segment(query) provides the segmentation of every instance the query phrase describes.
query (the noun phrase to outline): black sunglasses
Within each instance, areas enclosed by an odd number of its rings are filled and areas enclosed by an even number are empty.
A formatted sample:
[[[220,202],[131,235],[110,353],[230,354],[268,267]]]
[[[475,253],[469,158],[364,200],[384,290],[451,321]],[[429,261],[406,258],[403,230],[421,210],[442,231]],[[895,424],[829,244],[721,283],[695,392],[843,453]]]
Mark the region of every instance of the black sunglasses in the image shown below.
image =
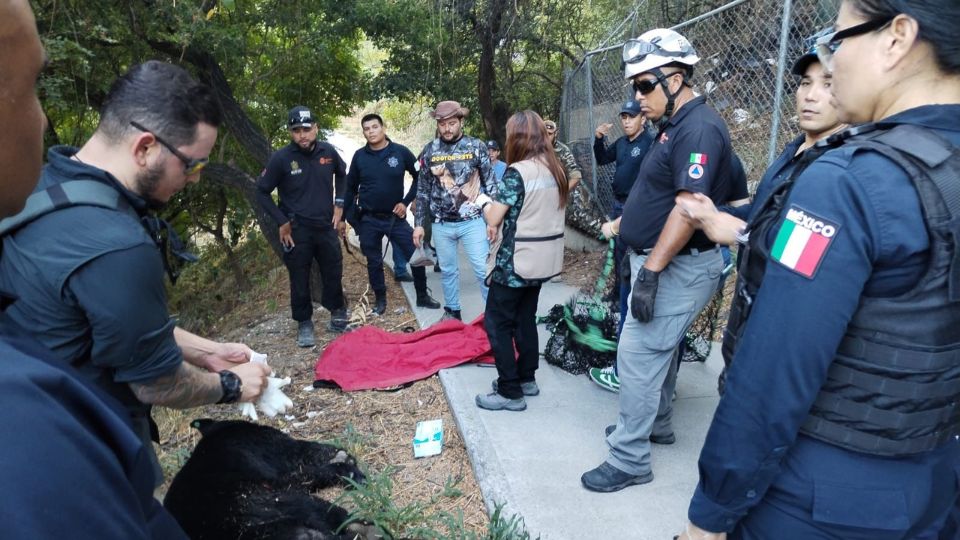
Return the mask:
[[[184,175],[191,176],[197,174],[207,166],[209,162],[209,158],[192,158],[184,154],[178,150],[171,144],[160,137],[154,132],[134,121],[130,121],[130,125],[139,130],[146,133],[150,133],[155,139],[159,143],[167,149],[179,159],[184,165]]]
[[[816,53],[820,61],[831,71],[833,56],[841,45],[843,40],[861,35],[881,29],[889,24],[897,15],[891,17],[872,20],[838,31],[822,36],[816,40]]]
[[[634,79],[632,85],[635,92],[638,92],[642,95],[647,95],[655,90],[658,84],[666,80],[671,76],[679,74],[681,72],[674,72],[676,73],[663,74],[651,80],[647,79]]]

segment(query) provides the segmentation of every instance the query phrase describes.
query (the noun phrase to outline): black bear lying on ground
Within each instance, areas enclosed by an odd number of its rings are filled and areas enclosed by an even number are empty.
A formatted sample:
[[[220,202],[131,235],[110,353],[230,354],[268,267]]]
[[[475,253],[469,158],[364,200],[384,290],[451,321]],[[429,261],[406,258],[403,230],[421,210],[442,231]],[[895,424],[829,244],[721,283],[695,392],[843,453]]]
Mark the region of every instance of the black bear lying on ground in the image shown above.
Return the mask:
[[[348,511],[310,494],[316,490],[338,484],[346,484],[345,477],[361,484],[365,479],[352,456],[334,446],[295,439],[274,428],[241,421],[219,421],[200,419],[190,424],[201,432],[202,437],[190,458],[173,480],[163,503],[192,540],[308,540],[335,539],[376,538],[375,528],[358,523],[351,524],[339,534],[333,534],[347,519]]]

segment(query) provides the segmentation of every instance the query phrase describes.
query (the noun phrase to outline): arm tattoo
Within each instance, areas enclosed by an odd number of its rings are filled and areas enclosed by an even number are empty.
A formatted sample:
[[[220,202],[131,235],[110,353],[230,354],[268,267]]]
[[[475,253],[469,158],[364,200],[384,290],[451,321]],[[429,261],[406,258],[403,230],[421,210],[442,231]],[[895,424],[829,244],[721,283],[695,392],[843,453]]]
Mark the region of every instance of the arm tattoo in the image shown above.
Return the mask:
[[[131,388],[136,396],[141,402],[173,408],[183,409],[215,403],[221,399],[222,391],[219,376],[215,373],[211,373],[200,369],[184,361],[172,375],[161,377],[146,383],[130,383]]]

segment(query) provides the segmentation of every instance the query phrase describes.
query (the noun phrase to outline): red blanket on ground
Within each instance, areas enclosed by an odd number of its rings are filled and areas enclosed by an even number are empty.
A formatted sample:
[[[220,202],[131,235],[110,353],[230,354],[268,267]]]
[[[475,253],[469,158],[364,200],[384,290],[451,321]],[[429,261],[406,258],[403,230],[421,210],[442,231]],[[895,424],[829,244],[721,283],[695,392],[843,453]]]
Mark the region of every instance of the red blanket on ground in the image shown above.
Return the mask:
[[[315,368],[316,380],[333,381],[345,391],[350,391],[389,387],[429,377],[442,369],[473,361],[492,364],[493,358],[481,315],[471,323],[465,324],[456,320],[447,320],[415,333],[391,333],[373,326],[366,326],[342,336],[330,343],[317,361]]]

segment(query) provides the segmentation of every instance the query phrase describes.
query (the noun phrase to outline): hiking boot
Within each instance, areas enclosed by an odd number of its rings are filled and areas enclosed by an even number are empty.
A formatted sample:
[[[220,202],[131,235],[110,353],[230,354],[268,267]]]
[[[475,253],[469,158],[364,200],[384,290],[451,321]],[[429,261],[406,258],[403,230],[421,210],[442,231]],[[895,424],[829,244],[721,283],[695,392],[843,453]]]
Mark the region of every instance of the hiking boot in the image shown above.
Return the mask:
[[[523,397],[515,399],[506,398],[495,392],[484,395],[482,394],[477,395],[475,399],[476,405],[480,408],[490,410],[501,410],[520,411],[525,410],[527,406]]]
[[[395,274],[394,278],[395,282],[399,283],[408,282],[413,282],[414,280],[412,276],[408,272],[403,274]]]
[[[676,439],[674,433],[669,433],[669,434],[660,436],[652,434],[650,435],[649,439],[651,443],[663,445],[670,445],[675,443]],[[615,430],[617,425],[608,425],[605,429],[605,434],[608,438]]]
[[[418,290],[416,300],[416,306],[431,309],[438,309],[441,307],[440,303],[433,298],[428,291],[419,292]]]
[[[602,388],[611,392],[618,393],[620,388],[620,384],[619,379],[614,370],[613,366],[601,369],[597,368],[589,368],[588,373],[589,379]]]
[[[312,320],[298,321],[298,329],[297,346],[305,348],[315,346],[314,329]]]
[[[462,322],[461,310],[453,310],[445,306],[444,309],[444,313],[440,320],[443,321],[452,319],[461,320]]]
[[[377,295],[376,298],[374,307],[372,309],[372,313],[375,315],[382,315],[385,313],[387,306],[387,299],[385,294],[383,295]]]
[[[524,396],[535,396],[539,395],[540,391],[539,387],[535,381],[530,381],[528,382],[521,383],[521,389]],[[494,392],[498,392],[498,380],[492,380],[492,389]]]
[[[327,328],[329,332],[342,333],[348,331],[348,320],[346,307],[331,311],[331,318]]]
[[[653,475],[652,471],[642,475],[633,475],[620,470],[606,462],[603,462],[597,467],[585,473],[581,477],[581,481],[584,487],[590,491],[607,493],[618,491],[632,485],[638,485],[648,483],[653,480]]]

